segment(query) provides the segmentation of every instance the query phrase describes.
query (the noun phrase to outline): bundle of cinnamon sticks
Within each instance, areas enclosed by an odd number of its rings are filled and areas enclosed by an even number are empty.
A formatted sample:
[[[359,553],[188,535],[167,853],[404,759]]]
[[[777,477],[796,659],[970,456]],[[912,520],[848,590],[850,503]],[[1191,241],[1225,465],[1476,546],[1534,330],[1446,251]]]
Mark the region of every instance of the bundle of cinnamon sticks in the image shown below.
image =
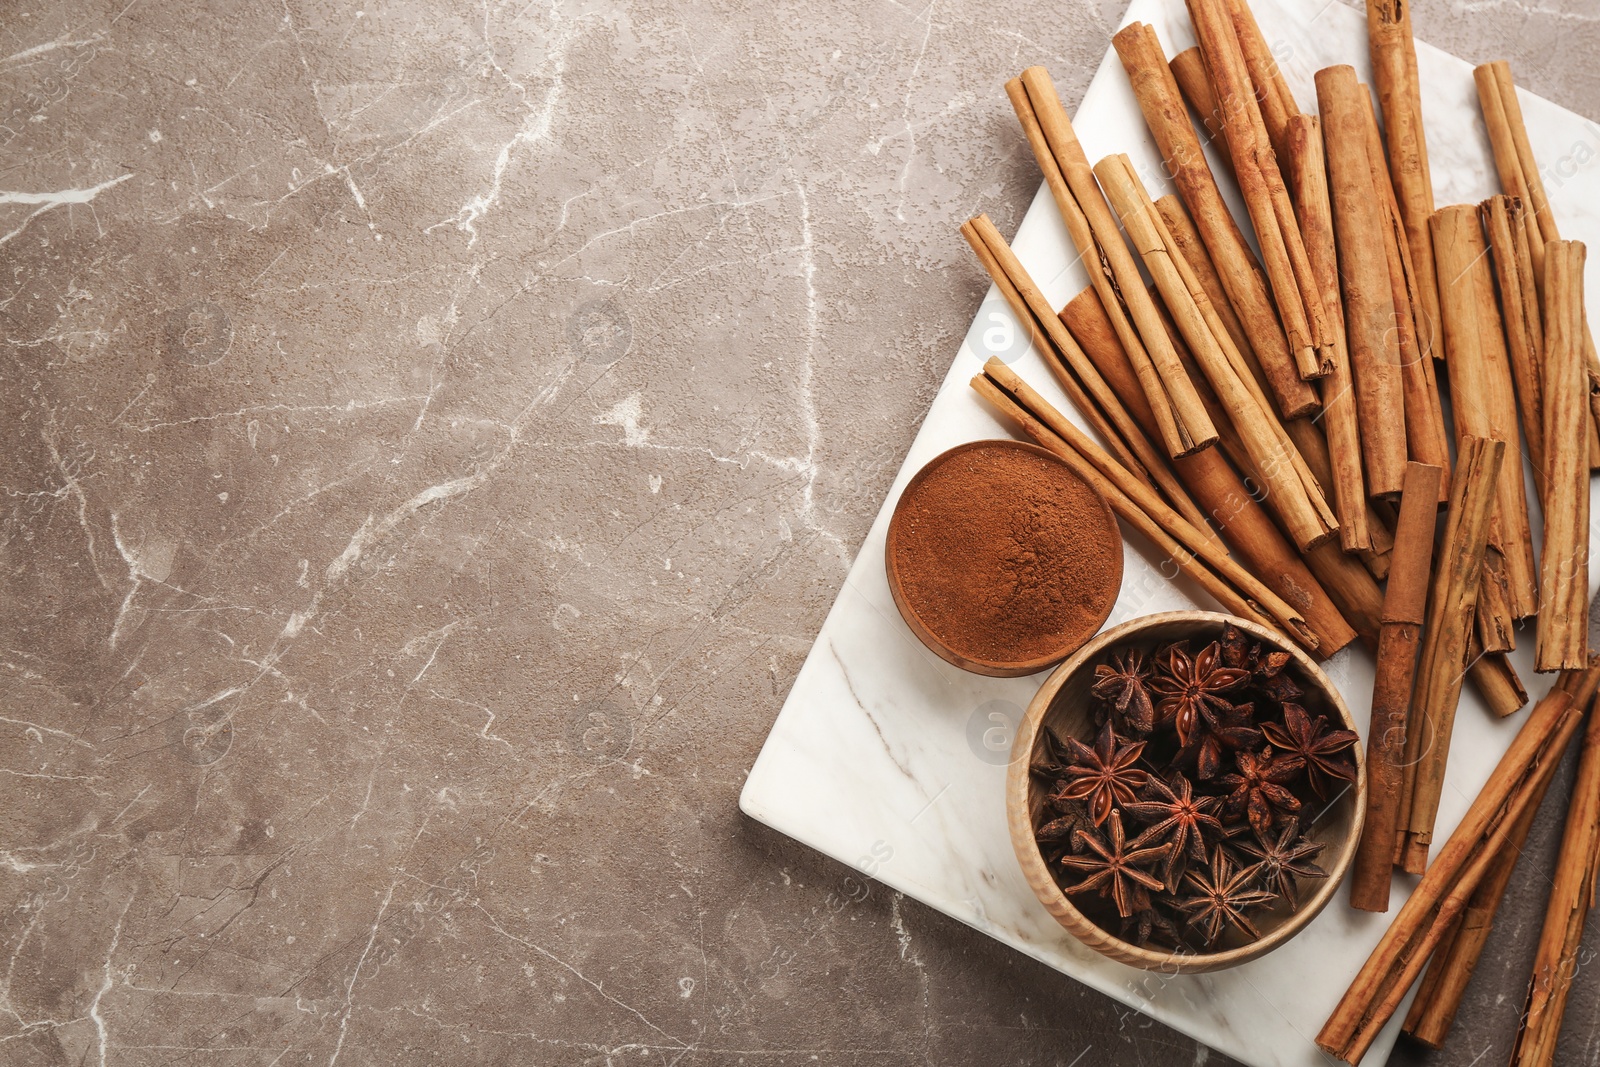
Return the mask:
[[[1090,162],[1045,69],[1028,68],[1005,89],[1092,284],[1058,310],[984,215],[962,231],[1091,435],[1007,365],[991,359],[972,386],[1000,412],[1102,489],[1119,515],[1226,609],[1275,628],[1325,658],[1359,637],[1378,657],[1368,773],[1368,816],[1352,878],[1352,906],[1386,911],[1394,868],[1425,877],[1319,1040],[1326,1050],[1355,1063],[1435,950],[1441,953],[1407,1028],[1441,1041],[1505,884],[1518,841],[1600,679],[1587,650],[1589,475],[1600,466],[1600,362],[1584,311],[1583,244],[1560,239],[1505,64],[1481,67],[1476,79],[1503,194],[1478,205],[1435,206],[1408,3],[1366,0],[1374,88],[1347,65],[1315,73],[1315,113],[1303,113],[1245,0],[1185,0],[1199,47],[1169,58],[1153,27],[1135,22],[1113,40],[1176,195],[1155,195],[1125,155]],[[1462,681],[1469,678],[1494,714],[1507,717],[1528,702],[1507,657],[1519,637],[1533,642],[1537,671],[1562,672],[1463,826],[1441,850],[1433,838]],[[1567,901],[1535,1003],[1559,1019],[1562,966],[1570,969],[1573,905]],[[1529,1049],[1554,1045],[1549,1020],[1530,1028]],[[1573,832],[1575,852],[1600,853],[1600,835]],[[1533,463],[1534,518],[1520,456],[1525,447]],[[1236,219],[1224,190],[1232,182],[1247,209]]]

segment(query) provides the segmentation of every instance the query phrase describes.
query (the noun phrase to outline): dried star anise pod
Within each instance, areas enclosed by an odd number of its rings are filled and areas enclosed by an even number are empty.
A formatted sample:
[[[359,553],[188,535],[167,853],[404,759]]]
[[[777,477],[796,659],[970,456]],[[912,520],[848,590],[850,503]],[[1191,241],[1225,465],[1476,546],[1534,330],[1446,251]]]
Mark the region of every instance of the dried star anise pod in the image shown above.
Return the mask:
[[[1047,725],[1044,729],[1044,741],[1040,748],[1040,753],[1030,765],[1030,772],[1035,776],[1051,784],[1066,776],[1067,768],[1062,756],[1065,745],[1053,727]]]
[[[1219,641],[1223,664],[1229,667],[1244,670],[1250,675],[1250,684],[1268,698],[1277,703],[1298,700],[1303,694],[1303,690],[1290,675],[1288,669],[1294,657],[1288,652],[1269,649],[1234,626],[1228,625]]]
[[[1094,695],[1110,702],[1126,728],[1140,735],[1148,735],[1155,726],[1155,712],[1148,688],[1151,671],[1145,660],[1145,653],[1139,649],[1128,649],[1111,655],[1109,664],[1095,665],[1095,678],[1090,690]]]
[[[1077,831],[1093,829],[1093,825],[1083,804],[1077,801],[1055,806],[1060,813],[1055,817],[1044,822],[1035,832],[1036,839],[1042,847],[1069,848],[1074,852],[1082,851],[1082,846],[1076,837]]]
[[[1164,887],[1159,877],[1142,868],[1160,863],[1171,848],[1171,844],[1151,845],[1148,832],[1131,842],[1126,840],[1120,814],[1113,811],[1109,816],[1105,836],[1093,831],[1078,831],[1078,839],[1085,849],[1081,855],[1061,857],[1060,864],[1085,875],[1076,884],[1064,888],[1070,895],[1093,890],[1112,900],[1120,916],[1128,917],[1148,904],[1148,896],[1140,890],[1158,890]]]
[[[1146,835],[1165,840],[1173,846],[1163,865],[1163,879],[1169,889],[1176,891],[1188,858],[1204,862],[1206,858],[1205,844],[1208,836],[1212,839],[1223,837],[1223,826],[1213,813],[1220,807],[1220,799],[1215,797],[1194,797],[1191,784],[1185,776],[1175,775],[1170,785],[1158,777],[1152,777],[1140,801],[1123,804],[1123,811],[1149,824]]]
[[[1304,762],[1298,757],[1273,754],[1270,746],[1259,753],[1241,751],[1234,754],[1238,772],[1222,776],[1218,781],[1220,785],[1231,790],[1224,802],[1224,812],[1235,817],[1242,813],[1247,816],[1250,825],[1260,836],[1269,833],[1274,823],[1294,816],[1300,811],[1301,803],[1286,786],[1301,775]]]
[[[1312,717],[1299,704],[1283,703],[1284,722],[1280,724],[1273,722],[1262,723],[1262,730],[1268,741],[1287,754],[1298,757],[1304,762],[1308,783],[1318,798],[1327,799],[1329,785],[1336,780],[1356,782],[1357,768],[1353,754],[1347,753],[1360,739],[1355,732],[1343,729],[1330,729],[1329,721],[1323,716]]]
[[[1203,780],[1213,779],[1222,768],[1224,755],[1229,751],[1251,748],[1261,741],[1261,730],[1254,725],[1251,705],[1225,705],[1219,710],[1208,705],[1201,710],[1200,721],[1188,744],[1175,757],[1175,763],[1194,766],[1196,777]]]
[[[1153,934],[1159,934],[1162,941],[1172,945],[1180,942],[1180,935],[1176,926],[1160,908],[1148,902],[1148,894],[1146,906],[1137,910],[1130,916],[1121,918],[1121,937],[1142,946],[1149,943]]]
[[[1198,928],[1206,946],[1215,942],[1228,927],[1238,928],[1253,940],[1261,936],[1246,914],[1249,909],[1268,904],[1275,898],[1271,892],[1255,888],[1249,871],[1238,868],[1223,847],[1213,850],[1208,870],[1188,872],[1184,881],[1185,892],[1177,901],[1177,906],[1190,925]]]
[[[1232,706],[1224,696],[1239,689],[1249,677],[1248,671],[1222,666],[1219,642],[1213,642],[1192,659],[1182,644],[1175,644],[1168,649],[1165,662],[1150,686],[1161,699],[1156,707],[1157,725],[1172,722],[1177,732],[1180,745],[1187,746],[1201,718],[1202,709],[1208,706],[1218,710]]]
[[[1292,910],[1298,908],[1297,891],[1297,878],[1326,878],[1326,871],[1311,861],[1325,846],[1299,834],[1298,819],[1289,819],[1275,839],[1257,834],[1255,841],[1239,841],[1235,847],[1254,862],[1248,870],[1258,884],[1282,897]]]
[[[1067,763],[1066,776],[1050,799],[1054,803],[1077,799],[1086,800],[1092,821],[1098,826],[1110,815],[1115,803],[1132,801],[1150,777],[1147,772],[1135,766],[1146,745],[1142,741],[1120,744],[1111,722],[1103,724],[1093,749],[1072,737],[1065,738]]]

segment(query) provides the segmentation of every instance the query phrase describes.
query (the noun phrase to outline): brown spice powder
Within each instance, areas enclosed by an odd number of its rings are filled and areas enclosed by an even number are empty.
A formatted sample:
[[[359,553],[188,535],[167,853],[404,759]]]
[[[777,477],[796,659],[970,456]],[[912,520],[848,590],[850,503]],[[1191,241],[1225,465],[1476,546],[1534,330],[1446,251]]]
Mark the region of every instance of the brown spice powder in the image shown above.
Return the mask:
[[[958,656],[988,664],[1021,664],[1069,655],[1102,625],[1120,589],[1123,551],[1118,529],[1103,499],[1061,461],[1038,449],[1013,442],[988,442],[936,460],[910,485],[896,512],[888,545],[904,602],[924,626]]]

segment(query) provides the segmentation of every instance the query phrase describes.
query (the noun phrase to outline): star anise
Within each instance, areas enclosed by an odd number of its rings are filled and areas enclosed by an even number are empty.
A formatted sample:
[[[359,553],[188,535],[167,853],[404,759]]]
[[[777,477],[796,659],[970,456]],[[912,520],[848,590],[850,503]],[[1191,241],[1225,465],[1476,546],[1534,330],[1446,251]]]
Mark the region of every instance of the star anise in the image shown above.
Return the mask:
[[[1299,758],[1304,762],[1308,783],[1318,798],[1327,799],[1328,787],[1335,781],[1356,782],[1357,768],[1353,754],[1347,753],[1360,739],[1355,732],[1343,729],[1330,729],[1329,721],[1323,716],[1312,717],[1299,704],[1283,703],[1284,722],[1280,724],[1273,722],[1262,723],[1262,730],[1268,741],[1286,753]]]
[[[1126,728],[1140,735],[1148,735],[1155,725],[1155,714],[1148,688],[1150,673],[1143,650],[1135,648],[1112,654],[1109,663],[1098,664],[1095,668],[1095,680],[1090,689],[1094,695],[1110,702]]]
[[[1258,884],[1282,897],[1292,910],[1298,908],[1297,891],[1297,878],[1326,878],[1326,871],[1311,861],[1325,846],[1299,834],[1298,819],[1290,819],[1284,825],[1275,840],[1258,834],[1254,841],[1239,841],[1235,846],[1239,851],[1255,861],[1248,870]]]
[[[1180,745],[1187,746],[1201,718],[1202,709],[1209,706],[1219,710],[1231,706],[1224,696],[1238,689],[1249,677],[1248,671],[1222,665],[1219,642],[1213,642],[1192,659],[1182,644],[1173,645],[1150,687],[1162,698],[1156,707],[1157,725],[1172,722],[1177,732]]]
[[[1040,779],[1053,784],[1057,780],[1065,777],[1067,768],[1062,756],[1065,745],[1060,736],[1052,727],[1046,725],[1043,732],[1043,741],[1039,748],[1038,755],[1030,765],[1030,772]]]
[[[1120,744],[1110,721],[1103,725],[1093,749],[1072,737],[1065,738],[1067,763],[1066,776],[1050,799],[1055,803],[1076,799],[1086,800],[1091,819],[1097,826],[1105,822],[1117,802],[1131,802],[1150,777],[1147,772],[1135,766],[1146,745],[1142,741]]]
[[[1083,848],[1076,838],[1076,831],[1092,829],[1093,825],[1082,802],[1070,802],[1055,807],[1059,814],[1043,823],[1034,833],[1041,847],[1060,849],[1070,848],[1076,853]]]
[[[1188,744],[1177,755],[1175,762],[1194,766],[1196,777],[1203,780],[1213,779],[1222,768],[1226,752],[1255,747],[1261,740],[1261,731],[1254,725],[1251,705],[1239,705],[1224,705],[1219,709],[1207,705],[1201,709],[1200,721]]]
[[[1176,903],[1190,925],[1198,929],[1205,944],[1210,946],[1229,927],[1237,928],[1254,940],[1261,936],[1248,917],[1247,910],[1272,902],[1273,894],[1254,887],[1251,872],[1237,867],[1224,848],[1219,847],[1212,852],[1208,869],[1188,872],[1184,881],[1185,892]]]
[[[1224,812],[1234,817],[1244,812],[1256,834],[1267,835],[1274,823],[1296,815],[1302,804],[1286,786],[1302,774],[1303,762],[1298,756],[1274,755],[1270,746],[1261,752],[1240,751],[1234,755],[1238,772],[1222,776],[1218,781],[1220,785],[1231,790],[1224,802]]]
[[[1304,692],[1288,671],[1293,659],[1290,653],[1280,650],[1270,650],[1234,626],[1228,625],[1220,639],[1222,662],[1228,667],[1245,670],[1250,676],[1250,684],[1275,703],[1298,700]]]
[[[1112,900],[1120,916],[1127,917],[1148,906],[1148,894],[1143,890],[1160,890],[1163,886],[1161,879],[1144,868],[1162,862],[1171,844],[1152,845],[1148,832],[1129,843],[1126,839],[1120,814],[1113,811],[1109,816],[1105,835],[1092,831],[1078,830],[1078,840],[1084,847],[1082,854],[1061,857],[1061,865],[1085,874],[1076,884],[1065,888],[1068,894],[1095,891]]]
[[[1219,797],[1193,797],[1191,782],[1182,775],[1175,775],[1170,785],[1158,777],[1152,777],[1140,801],[1124,804],[1123,809],[1132,816],[1149,824],[1146,835],[1165,840],[1173,846],[1163,865],[1163,877],[1168,889],[1176,890],[1189,857],[1204,863],[1206,856],[1205,840],[1220,838],[1224,832],[1222,824],[1213,814],[1220,806]]]
[[[1121,937],[1142,946],[1148,944],[1153,934],[1159,934],[1162,941],[1168,944],[1179,944],[1180,936],[1177,927],[1162,910],[1147,902],[1147,906],[1135,911],[1132,915],[1121,919]]]

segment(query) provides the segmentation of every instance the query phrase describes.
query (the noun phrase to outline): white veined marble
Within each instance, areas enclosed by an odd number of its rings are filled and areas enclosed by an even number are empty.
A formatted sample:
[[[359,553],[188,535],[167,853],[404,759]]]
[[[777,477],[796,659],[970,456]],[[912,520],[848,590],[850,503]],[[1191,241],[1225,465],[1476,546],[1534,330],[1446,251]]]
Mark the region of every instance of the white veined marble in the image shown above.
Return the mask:
[[[1020,873],[1007,836],[1003,786],[1013,724],[1044,676],[999,681],[966,674],[925,650],[901,621],[885,583],[883,557],[888,518],[904,484],[927,460],[959,442],[1010,434],[967,384],[983,362],[973,346],[986,330],[1014,322],[998,294],[991,290],[928,415],[751,773],[740,800],[745,813],[1249,1065],[1276,1067],[1327,1063],[1312,1039],[1388,924],[1388,918],[1350,910],[1343,891],[1295,940],[1259,961],[1211,975],[1171,977],[1123,967],[1079,945],[1037,902]],[[1437,204],[1478,201],[1498,190],[1468,63],[1422,44],[1418,58]],[[1334,0],[1255,0],[1256,13],[1303,109],[1314,110],[1313,73],[1324,66],[1350,62],[1369,81],[1364,15]],[[1600,216],[1585,201],[1600,203],[1600,126],[1525,93],[1523,109],[1563,235],[1600,244]],[[1156,196],[1173,190],[1161,180],[1160,163],[1114,51],[1107,54],[1074,121],[1091,160],[1126,151]],[[1463,694],[1438,824],[1440,841],[1458,822],[1524,716],[1495,721],[1469,687]],[[1042,187],[1013,241],[1016,252],[1058,307],[1089,283],[1049,195]],[[1142,540],[1127,546],[1124,588],[1108,625],[1152,612],[1212,605],[1198,590],[1162,579]],[[1372,656],[1355,645],[1326,664],[1363,728],[1370,711]],[[1125,18],[1153,23],[1170,55],[1194,44],[1182,0],[1134,0]],[[1064,410],[1072,411],[1035,352],[1015,363],[1020,372]],[[1535,699],[1552,683],[1531,668],[1532,633],[1524,632],[1513,660]],[[1370,1051],[1367,1062],[1383,1062],[1398,1032],[1398,1015]],[[1402,904],[1412,880],[1397,878],[1389,916]]]

